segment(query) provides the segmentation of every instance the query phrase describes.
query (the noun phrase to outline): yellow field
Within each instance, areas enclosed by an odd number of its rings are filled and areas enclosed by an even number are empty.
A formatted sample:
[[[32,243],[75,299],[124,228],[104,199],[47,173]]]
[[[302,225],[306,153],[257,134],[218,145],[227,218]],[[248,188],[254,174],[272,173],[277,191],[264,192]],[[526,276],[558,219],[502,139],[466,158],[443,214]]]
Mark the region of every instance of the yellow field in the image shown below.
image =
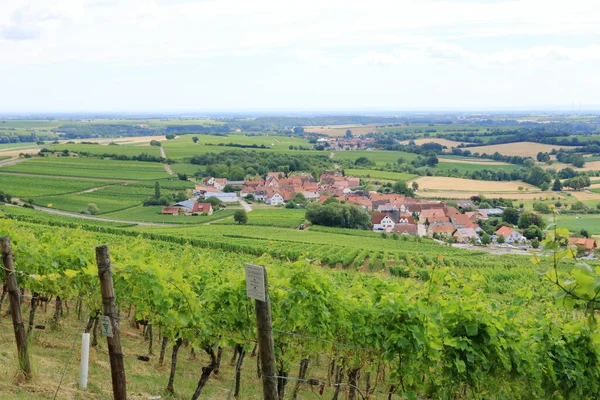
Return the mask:
[[[555,163],[550,165],[542,165],[542,167],[546,169],[551,168],[558,170],[569,167],[577,171],[593,171],[600,170],[600,161],[594,161],[590,162],[586,162],[583,168],[577,168],[570,164],[559,163]]]
[[[418,191],[418,197],[423,198],[459,199],[468,199],[474,196],[482,194],[489,198],[501,198],[517,200],[531,200],[546,199],[553,196],[558,197],[557,193],[547,192],[492,192],[470,191]]]
[[[308,126],[304,127],[305,131],[307,132],[325,134],[331,136],[344,136],[346,132],[349,128],[354,136],[367,134],[373,132],[377,134],[376,125],[372,125],[342,125],[320,126]]]
[[[570,191],[569,193],[578,200],[582,201],[599,200],[600,200],[600,193],[596,193],[587,191]]]
[[[536,187],[520,181],[485,181],[446,177],[441,177],[431,176],[429,177],[422,177],[415,179],[419,186],[420,191],[460,191],[491,192],[519,192],[518,188],[521,187],[526,191],[532,192],[541,190]]]
[[[415,144],[420,145],[427,143],[436,143],[449,148],[449,149],[455,147],[459,146],[461,144],[469,144],[469,142],[461,142],[440,138],[419,138],[421,139],[416,139],[414,140]],[[405,145],[409,143],[408,139],[405,141],[400,142],[400,143]]]
[[[535,158],[538,152],[549,152],[553,149],[558,149],[562,147],[558,146],[531,142],[518,142],[514,143],[473,147],[466,148],[473,153],[475,152],[491,154],[497,152],[503,155],[514,156],[531,157]],[[569,146],[570,150],[576,146]]]
[[[462,164],[472,164],[485,166],[486,165],[512,165],[507,163],[485,159],[470,160],[464,159],[453,159],[440,157],[439,160],[441,162],[464,163]]]

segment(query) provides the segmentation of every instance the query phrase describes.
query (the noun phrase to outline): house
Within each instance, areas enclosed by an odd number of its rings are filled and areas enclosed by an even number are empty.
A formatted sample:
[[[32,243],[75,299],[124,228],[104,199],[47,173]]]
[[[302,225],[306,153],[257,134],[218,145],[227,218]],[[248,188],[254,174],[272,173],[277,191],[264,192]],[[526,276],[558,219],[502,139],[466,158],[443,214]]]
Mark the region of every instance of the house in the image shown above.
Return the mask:
[[[203,213],[207,213],[207,215],[212,215],[213,213],[213,209],[211,204],[209,203],[195,203],[191,213],[197,213],[201,214]]]
[[[226,181],[226,185],[227,185],[235,187],[241,187],[245,185],[245,181],[233,181],[228,180]]]
[[[280,193],[276,192],[272,192],[266,196],[265,200],[266,204],[275,206],[279,205],[284,204],[284,199],[282,195]]]
[[[437,233],[438,235],[450,237],[455,230],[455,228],[450,224],[440,224],[438,225],[431,225],[428,229],[428,235],[432,236]]]
[[[463,228],[464,228],[472,224],[472,222],[468,215],[464,214],[459,214],[452,217],[451,216],[451,221],[454,226],[456,229]]]
[[[272,179],[277,179],[282,178],[286,175],[282,172],[268,172],[266,177],[266,181],[270,181]]]
[[[396,224],[393,229],[393,232],[402,235],[417,235],[418,232],[418,228],[416,224]]]
[[[471,241],[472,240],[478,240],[479,236],[473,228],[459,228],[454,232],[453,237],[456,241],[458,243],[467,243]]]
[[[450,201],[458,205],[457,206],[458,210],[474,209],[476,208],[474,203],[472,202],[474,201],[461,199],[459,200],[452,200]]]
[[[166,215],[179,215],[182,209],[178,207],[170,207],[166,206],[162,208],[161,214]]]
[[[376,212],[372,214],[373,231],[389,231],[394,230],[395,222],[392,217],[389,213],[384,213]]]
[[[437,208],[436,209],[432,209],[422,210],[422,211],[419,216],[419,219],[424,219],[422,220],[428,219],[432,217],[446,217],[445,209]]]
[[[478,220],[487,220],[489,219],[487,213],[484,212],[484,211],[478,210],[480,211],[465,212],[465,216],[466,214],[472,222],[474,222]]]
[[[514,229],[509,227],[504,226],[500,228],[495,232],[496,237],[497,236],[503,236],[505,239],[505,243],[516,243],[523,242],[525,239],[523,235],[521,233]]]
[[[577,238],[571,237],[573,238],[569,238],[568,245],[577,247],[578,251],[582,251],[586,255],[592,254],[597,248],[597,243],[595,239],[589,238]]]
[[[213,186],[215,181],[215,178],[213,177],[207,177],[202,180],[203,184],[206,185]]]
[[[477,211],[485,213],[488,217],[495,217],[502,216],[503,214],[503,209],[497,208],[493,208],[489,209],[480,209]]]
[[[223,190],[227,184],[227,179],[225,178],[215,178],[214,181],[213,185],[216,189],[221,190]]]

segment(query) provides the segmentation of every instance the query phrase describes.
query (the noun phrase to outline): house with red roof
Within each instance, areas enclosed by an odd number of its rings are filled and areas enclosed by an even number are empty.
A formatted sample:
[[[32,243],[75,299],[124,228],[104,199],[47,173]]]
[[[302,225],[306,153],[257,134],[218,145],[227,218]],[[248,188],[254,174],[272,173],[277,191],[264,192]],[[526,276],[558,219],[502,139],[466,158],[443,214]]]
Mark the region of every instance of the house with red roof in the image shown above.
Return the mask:
[[[496,236],[503,236],[505,239],[505,243],[516,243],[523,242],[525,239],[523,235],[521,233],[514,229],[506,226],[499,228],[495,233]]]
[[[597,248],[597,243],[595,239],[589,238],[580,238],[570,237],[567,245],[577,247],[577,249],[582,251],[584,254],[588,255],[594,252]]]
[[[207,215],[212,215],[213,213],[213,209],[211,204],[209,203],[195,203],[192,209],[192,213],[197,214],[207,213]]]
[[[179,215],[179,214],[184,211],[179,207],[172,207],[166,206],[162,208],[161,213],[161,214],[166,215]]]

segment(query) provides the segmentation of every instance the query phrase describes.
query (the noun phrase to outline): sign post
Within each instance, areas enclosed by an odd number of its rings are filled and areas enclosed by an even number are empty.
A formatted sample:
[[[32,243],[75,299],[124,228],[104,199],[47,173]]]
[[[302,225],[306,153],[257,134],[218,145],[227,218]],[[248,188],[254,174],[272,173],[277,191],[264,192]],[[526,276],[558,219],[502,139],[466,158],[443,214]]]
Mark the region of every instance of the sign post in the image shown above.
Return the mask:
[[[268,296],[267,281],[267,273],[265,267],[251,264],[246,264],[246,288],[248,297],[255,299],[256,317],[257,324],[258,342],[262,374],[264,400],[278,400],[277,384],[275,364],[274,344],[272,334],[272,326],[270,304]]]

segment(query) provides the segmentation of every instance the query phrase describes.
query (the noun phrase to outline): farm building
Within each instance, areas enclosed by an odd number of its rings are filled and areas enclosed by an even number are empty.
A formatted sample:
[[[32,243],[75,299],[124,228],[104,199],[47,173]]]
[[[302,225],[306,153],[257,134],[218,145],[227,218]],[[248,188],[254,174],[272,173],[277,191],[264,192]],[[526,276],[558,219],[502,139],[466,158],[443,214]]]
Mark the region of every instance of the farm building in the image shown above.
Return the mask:
[[[235,193],[213,192],[206,192],[203,199],[216,198],[226,203],[237,202],[238,198],[236,193]]]
[[[458,243],[467,243],[471,241],[472,240],[478,240],[479,236],[473,228],[459,228],[454,232],[453,237],[456,241]]]
[[[569,238],[568,245],[571,246],[576,246],[578,250],[582,249],[581,250],[584,254],[588,255],[594,252],[597,248],[597,244],[595,239],[589,238]]]
[[[161,214],[166,215],[179,215],[182,210],[180,207],[170,207],[166,206],[162,208],[161,213]]]

